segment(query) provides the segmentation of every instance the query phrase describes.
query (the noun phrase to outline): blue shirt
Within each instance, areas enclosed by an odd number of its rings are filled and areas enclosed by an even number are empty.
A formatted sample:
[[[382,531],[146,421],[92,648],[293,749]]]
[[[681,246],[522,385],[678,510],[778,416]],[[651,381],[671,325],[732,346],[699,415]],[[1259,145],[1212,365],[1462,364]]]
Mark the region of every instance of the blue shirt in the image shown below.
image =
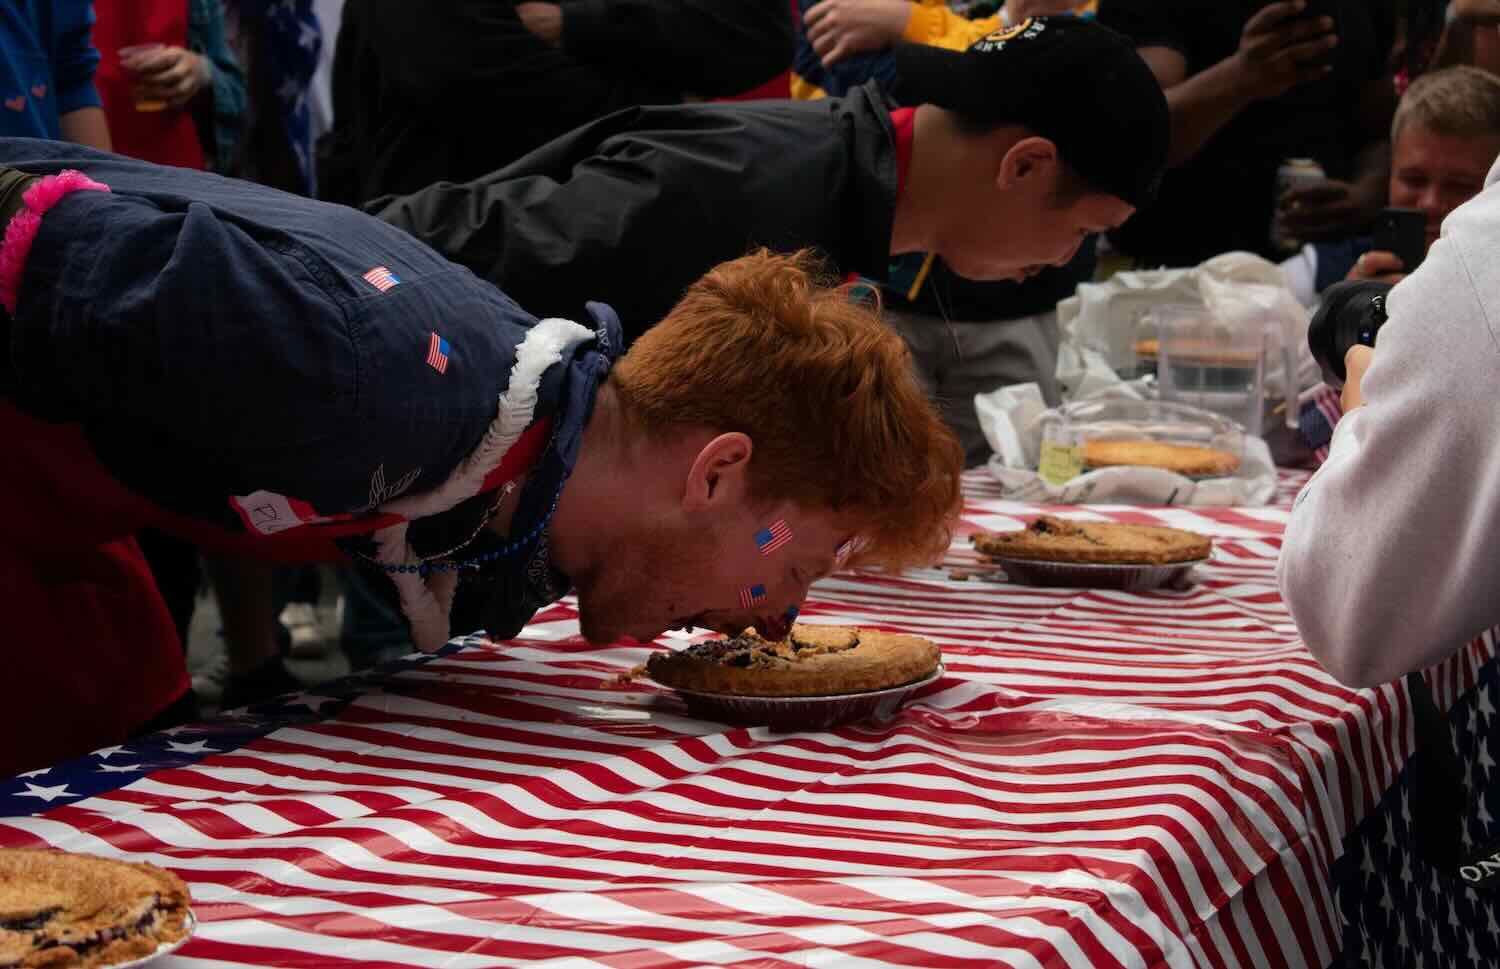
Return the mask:
[[[0,136],[61,138],[60,117],[78,109],[102,104],[92,81],[100,58],[89,37],[94,20],[92,3],[85,0],[0,0],[0,105]]]

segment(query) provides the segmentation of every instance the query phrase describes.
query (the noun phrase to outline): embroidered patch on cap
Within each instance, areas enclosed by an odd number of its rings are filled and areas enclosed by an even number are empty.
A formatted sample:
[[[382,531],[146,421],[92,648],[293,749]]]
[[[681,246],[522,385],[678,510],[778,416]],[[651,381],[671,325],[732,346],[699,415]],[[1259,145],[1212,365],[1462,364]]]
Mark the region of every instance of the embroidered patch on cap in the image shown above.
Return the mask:
[[[427,358],[426,363],[440,374],[444,374],[448,365],[450,349],[448,342],[433,331],[430,336]]]
[[[754,536],[757,547],[762,555],[768,555],[790,542],[793,536],[784,519],[779,519],[770,525],[758,531]]]
[[[384,292],[399,284],[401,280],[394,273],[384,266],[376,266],[364,273],[362,278],[380,292]]]
[[[1000,51],[1010,41],[1018,39],[1026,40],[1039,35],[1047,29],[1045,20],[1029,17],[1012,26],[1000,28],[983,37],[972,45],[970,50],[985,52]]]

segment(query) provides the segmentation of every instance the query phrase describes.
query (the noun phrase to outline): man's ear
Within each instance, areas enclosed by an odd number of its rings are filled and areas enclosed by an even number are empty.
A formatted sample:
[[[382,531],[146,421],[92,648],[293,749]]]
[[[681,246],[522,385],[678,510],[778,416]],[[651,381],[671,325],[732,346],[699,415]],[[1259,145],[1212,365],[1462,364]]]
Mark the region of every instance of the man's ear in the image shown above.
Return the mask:
[[[1051,185],[1053,174],[1061,161],[1056,146],[1051,140],[1037,136],[1028,136],[1016,142],[1002,156],[996,176],[996,187],[1002,189],[1016,187],[1024,182],[1037,180],[1044,185]]]
[[[716,436],[699,451],[689,470],[683,496],[683,509],[690,513],[720,508],[740,501],[748,494],[748,470],[753,444],[749,436],[740,432],[730,432]]]

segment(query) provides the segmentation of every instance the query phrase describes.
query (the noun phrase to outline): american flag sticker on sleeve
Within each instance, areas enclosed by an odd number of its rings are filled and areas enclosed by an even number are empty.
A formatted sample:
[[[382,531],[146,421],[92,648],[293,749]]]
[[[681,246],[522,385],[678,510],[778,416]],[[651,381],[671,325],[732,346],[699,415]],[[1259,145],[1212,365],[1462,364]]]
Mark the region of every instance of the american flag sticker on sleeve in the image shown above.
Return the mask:
[[[426,363],[440,374],[445,374],[449,360],[450,346],[447,341],[436,333],[432,331],[429,342]]]
[[[384,292],[399,284],[401,279],[385,266],[375,266],[363,274],[362,278],[380,292]]]

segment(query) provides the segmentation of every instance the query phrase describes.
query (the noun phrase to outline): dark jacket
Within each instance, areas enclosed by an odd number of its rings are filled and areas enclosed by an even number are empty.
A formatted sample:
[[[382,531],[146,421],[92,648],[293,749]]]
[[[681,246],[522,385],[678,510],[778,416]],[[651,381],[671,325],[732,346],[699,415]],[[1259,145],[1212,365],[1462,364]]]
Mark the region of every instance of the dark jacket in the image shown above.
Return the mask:
[[[355,205],[382,194],[411,192],[439,180],[462,181],[495,170],[571,129],[630,105],[680,103],[685,96],[716,97],[743,93],[785,71],[793,57],[790,11],[786,0],[563,0],[564,33],[562,47],[552,47],[528,31],[507,0],[446,0],[442,3],[417,3],[410,0],[364,0],[346,5],[336,51],[333,91],[336,132],[319,148],[322,197]]]
[[[629,341],[664,316],[691,283],[713,266],[762,245],[781,252],[809,247],[820,250],[835,273],[886,277],[897,187],[897,162],[888,102],[872,88],[853,91],[844,99],[637,108],[619,112],[552,142],[502,170],[465,184],[439,184],[405,197],[375,200],[370,211],[497,284],[538,315],[578,318],[586,298],[607,302],[619,312]]]
[[[434,490],[471,454],[490,428],[519,347],[537,320],[501,292],[407,236],[359,212],[196,171],[157,166],[60,142],[0,138],[0,164],[38,175],[76,168],[112,189],[69,194],[46,214],[25,262],[14,318],[0,314],[5,330],[0,393],[37,417],[83,427],[102,463],[117,480],[163,509],[232,531],[274,532],[255,519],[250,495],[324,516],[362,515],[394,497]],[[596,381],[607,367],[599,344],[619,344],[618,336],[580,345],[545,373],[534,418],[549,417],[559,445],[580,436]],[[383,266],[397,283],[372,283],[366,275]]]

